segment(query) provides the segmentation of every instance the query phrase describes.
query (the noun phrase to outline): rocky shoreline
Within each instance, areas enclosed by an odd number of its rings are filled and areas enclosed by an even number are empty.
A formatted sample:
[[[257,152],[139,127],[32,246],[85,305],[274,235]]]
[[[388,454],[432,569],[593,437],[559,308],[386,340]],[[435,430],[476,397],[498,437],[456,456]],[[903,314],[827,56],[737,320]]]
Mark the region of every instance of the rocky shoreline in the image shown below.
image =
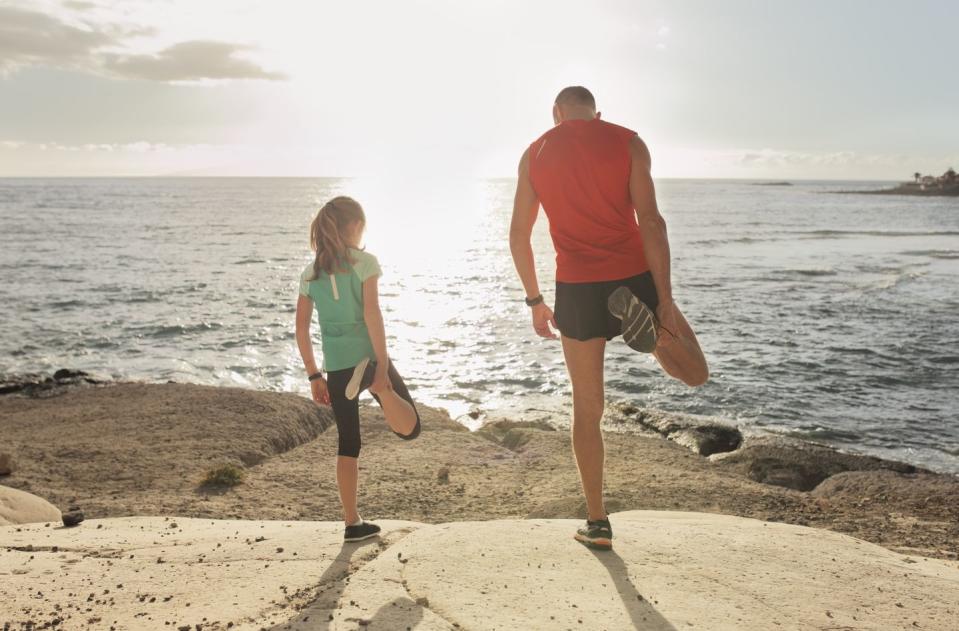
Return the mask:
[[[89,519],[133,515],[170,515],[241,519],[336,520],[340,517],[332,464],[336,439],[330,412],[297,395],[180,384],[102,384],[86,375],[73,375],[60,387],[31,386],[0,397],[0,449],[12,464],[0,484],[39,495],[62,509],[79,506]],[[830,529],[874,542],[891,549],[945,559],[959,559],[959,478],[892,461],[840,452],[830,447],[777,437],[743,436],[735,428],[718,426],[705,419],[618,406],[606,419],[609,510],[677,510],[719,513]],[[361,506],[366,516],[434,523],[467,520],[582,517],[584,508],[566,434],[544,423],[496,420],[471,433],[441,410],[422,409],[424,436],[409,443],[397,441],[386,429],[378,408],[370,405],[362,414]],[[243,470],[243,482],[234,487],[210,490],[200,484],[209,469],[228,463]]]
[[[922,189],[917,187],[903,185],[890,189],[870,190],[852,191],[848,190],[834,191],[839,194],[891,195],[906,196],[931,197],[959,197],[959,186],[939,189],[939,188]]]
[[[892,188],[887,189],[869,190],[846,190],[834,191],[834,193],[843,194],[891,195],[900,196],[939,197],[959,197],[959,181],[954,181],[951,183],[943,184],[923,185],[917,182],[904,182]]]

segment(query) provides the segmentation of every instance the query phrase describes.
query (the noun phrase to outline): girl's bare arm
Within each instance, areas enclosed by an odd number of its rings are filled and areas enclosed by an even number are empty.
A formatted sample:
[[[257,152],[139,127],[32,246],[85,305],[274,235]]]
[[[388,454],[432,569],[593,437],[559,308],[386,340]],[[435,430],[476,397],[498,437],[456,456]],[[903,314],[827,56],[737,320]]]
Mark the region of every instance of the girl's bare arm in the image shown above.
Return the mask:
[[[297,302],[295,324],[295,335],[298,348],[303,361],[306,372],[310,375],[320,372],[315,360],[314,351],[310,331],[313,309],[313,303],[311,299],[300,294]],[[318,403],[329,404],[330,400],[326,381],[321,377],[310,382],[312,398]]]
[[[297,345],[308,376],[319,371],[315,359],[313,345],[310,335],[310,331],[313,308],[313,303],[310,298],[300,294],[296,306],[296,323],[295,334]]]
[[[364,317],[376,357],[378,368],[387,370],[389,363],[384,322],[378,300],[378,276],[373,276],[363,282]]]

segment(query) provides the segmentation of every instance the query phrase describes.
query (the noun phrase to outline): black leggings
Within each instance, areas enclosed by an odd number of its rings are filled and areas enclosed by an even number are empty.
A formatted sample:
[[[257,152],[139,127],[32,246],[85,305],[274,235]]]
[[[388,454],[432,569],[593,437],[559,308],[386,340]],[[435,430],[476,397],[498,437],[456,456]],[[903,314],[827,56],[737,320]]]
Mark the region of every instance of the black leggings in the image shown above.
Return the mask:
[[[353,367],[330,372],[327,377],[328,389],[338,432],[338,455],[357,458],[360,451],[361,443],[359,421],[359,408],[358,397],[352,400],[346,398],[345,389],[353,374]],[[415,439],[420,433],[420,417],[404,381],[390,361],[388,377],[396,394],[409,403],[416,413],[416,425],[408,435],[394,433],[405,440]],[[377,394],[372,394],[379,404],[380,400]]]

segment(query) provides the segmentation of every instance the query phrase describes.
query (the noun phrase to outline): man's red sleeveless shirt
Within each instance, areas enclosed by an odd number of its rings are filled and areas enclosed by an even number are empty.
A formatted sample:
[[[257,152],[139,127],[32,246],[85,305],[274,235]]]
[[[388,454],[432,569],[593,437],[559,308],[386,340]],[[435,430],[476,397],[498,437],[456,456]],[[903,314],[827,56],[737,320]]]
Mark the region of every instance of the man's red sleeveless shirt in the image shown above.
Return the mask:
[[[629,179],[631,167],[630,140],[637,134],[630,130],[598,119],[565,121],[544,134],[529,147],[529,178],[547,216],[556,253],[556,281],[572,283],[617,280],[647,272],[648,267],[629,189]]]

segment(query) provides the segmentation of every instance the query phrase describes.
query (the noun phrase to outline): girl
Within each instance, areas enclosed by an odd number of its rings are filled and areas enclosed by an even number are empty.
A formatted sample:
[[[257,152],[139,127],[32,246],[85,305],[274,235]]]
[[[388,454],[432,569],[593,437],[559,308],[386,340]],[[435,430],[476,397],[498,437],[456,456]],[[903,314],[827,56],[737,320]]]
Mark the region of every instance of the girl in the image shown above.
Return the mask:
[[[420,433],[420,420],[408,390],[388,356],[383,318],[379,307],[377,281],[382,272],[375,257],[359,249],[365,226],[365,214],[359,203],[349,197],[339,196],[325,204],[311,224],[311,244],[316,259],[306,267],[301,275],[296,313],[296,340],[310,382],[313,400],[319,404],[331,405],[338,430],[338,449],[336,477],[346,525],[344,539],[348,542],[361,540],[378,535],[380,527],[361,518],[357,510],[358,457],[360,445],[358,394],[367,387],[383,409],[386,420],[393,432],[407,440],[415,439]],[[315,362],[310,327],[314,307],[317,313],[321,331],[325,378]]]

